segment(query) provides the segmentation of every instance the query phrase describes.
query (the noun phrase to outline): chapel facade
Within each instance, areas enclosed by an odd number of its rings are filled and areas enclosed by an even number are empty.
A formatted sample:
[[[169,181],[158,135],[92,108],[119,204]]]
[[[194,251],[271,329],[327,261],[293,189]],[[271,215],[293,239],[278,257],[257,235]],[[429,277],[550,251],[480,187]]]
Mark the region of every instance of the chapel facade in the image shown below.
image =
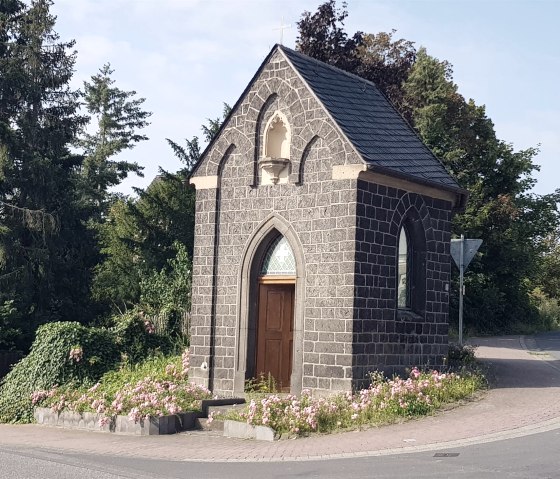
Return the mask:
[[[467,196],[374,84],[277,44],[268,55],[197,164],[189,181],[196,187],[196,207],[191,320],[191,379],[224,396],[241,395],[248,379],[272,375],[279,390],[297,393],[306,388],[318,394],[351,390],[366,383],[370,371],[398,372],[409,366],[441,366],[448,349],[448,314],[451,265],[449,251],[452,213],[464,207]]]

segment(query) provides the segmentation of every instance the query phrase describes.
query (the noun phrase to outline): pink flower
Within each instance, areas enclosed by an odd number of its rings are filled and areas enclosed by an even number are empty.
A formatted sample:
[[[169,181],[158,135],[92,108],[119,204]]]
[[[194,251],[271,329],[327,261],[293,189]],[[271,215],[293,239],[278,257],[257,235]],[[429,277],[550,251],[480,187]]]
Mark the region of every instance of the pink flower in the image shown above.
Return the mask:
[[[70,359],[76,362],[80,362],[82,360],[83,356],[83,349],[79,346],[71,349],[69,353],[69,359]]]
[[[148,334],[154,334],[155,332],[155,327],[153,323],[149,320],[148,319],[144,320],[144,325],[145,329]]]

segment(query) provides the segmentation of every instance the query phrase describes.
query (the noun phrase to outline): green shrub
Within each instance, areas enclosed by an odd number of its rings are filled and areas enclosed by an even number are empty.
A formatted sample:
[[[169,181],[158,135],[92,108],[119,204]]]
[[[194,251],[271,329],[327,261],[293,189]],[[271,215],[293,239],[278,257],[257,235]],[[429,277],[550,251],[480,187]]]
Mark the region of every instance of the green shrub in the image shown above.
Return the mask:
[[[262,425],[270,427],[280,434],[284,433],[303,435],[313,432],[328,433],[339,430],[381,425],[429,414],[446,404],[456,402],[470,397],[485,385],[485,379],[481,374],[469,373],[440,373],[436,371],[421,371],[414,367],[406,380],[396,376],[391,379],[385,378],[381,373],[375,372],[371,375],[372,383],[369,388],[350,393],[342,393],[328,397],[312,397],[309,390],[303,390],[301,396],[272,394],[251,399],[244,409],[228,411],[223,417],[256,425]]]
[[[49,389],[56,385],[61,385],[72,382],[79,384],[93,384],[106,372],[116,367],[120,359],[120,355],[112,333],[107,330],[86,327],[75,322],[59,322],[43,325],[37,331],[36,338],[31,348],[29,355],[22,359],[3,380],[0,384],[0,422],[31,422],[33,418],[33,409],[30,396],[35,390]]]
[[[173,342],[169,336],[161,335],[157,334],[153,325],[150,320],[146,317],[142,311],[135,309],[124,314],[114,317],[115,325],[111,330],[115,336],[115,341],[125,360],[130,363],[136,363],[142,361],[148,357],[159,353],[168,354],[173,351]]]
[[[129,419],[135,421],[188,411],[200,411],[202,399],[210,399],[211,393],[206,388],[188,383],[189,361],[189,353],[186,349],[181,355],[153,357],[135,365],[123,365],[120,369],[107,372],[92,388],[70,384],[56,389],[35,391],[32,396],[33,403],[42,407],[49,407],[53,411],[97,412],[102,415],[100,425],[108,424],[117,415],[128,415]]]
[[[447,364],[451,369],[473,368],[476,363],[475,353],[476,347],[469,345],[461,345],[457,343],[450,343],[448,353],[447,360]]]
[[[560,327],[560,305],[557,299],[548,297],[544,292],[537,288],[531,293],[531,298],[539,313],[539,318],[540,320],[538,326],[540,331],[554,330]]]

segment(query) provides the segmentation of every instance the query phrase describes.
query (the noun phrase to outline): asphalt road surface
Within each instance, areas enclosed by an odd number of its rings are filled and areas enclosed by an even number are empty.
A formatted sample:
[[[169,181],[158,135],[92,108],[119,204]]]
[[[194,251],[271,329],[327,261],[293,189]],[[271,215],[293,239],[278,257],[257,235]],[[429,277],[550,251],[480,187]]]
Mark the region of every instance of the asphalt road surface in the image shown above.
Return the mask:
[[[553,360],[560,360],[560,331],[558,332],[552,332],[539,334],[534,337],[535,341],[537,345],[542,351],[547,353]]]
[[[560,428],[548,432],[512,439],[446,450],[385,456],[349,459],[314,461],[241,463],[213,463],[169,461],[50,452],[46,450],[0,448],[0,479],[105,479],[128,478],[143,479],[148,478],[167,479],[190,478],[245,478],[264,477],[268,479],[285,478],[422,478],[556,478],[560,477]]]

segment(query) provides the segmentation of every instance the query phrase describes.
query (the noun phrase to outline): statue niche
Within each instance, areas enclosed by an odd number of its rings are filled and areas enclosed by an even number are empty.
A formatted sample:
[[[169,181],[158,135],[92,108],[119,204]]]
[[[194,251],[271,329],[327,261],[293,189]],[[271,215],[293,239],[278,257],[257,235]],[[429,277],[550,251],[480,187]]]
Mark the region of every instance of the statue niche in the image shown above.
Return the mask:
[[[259,161],[259,166],[261,169],[261,184],[270,184],[287,183],[288,179],[290,162],[290,141],[291,137],[289,125],[286,118],[281,112],[276,111],[266,125],[265,132],[263,156]]]

